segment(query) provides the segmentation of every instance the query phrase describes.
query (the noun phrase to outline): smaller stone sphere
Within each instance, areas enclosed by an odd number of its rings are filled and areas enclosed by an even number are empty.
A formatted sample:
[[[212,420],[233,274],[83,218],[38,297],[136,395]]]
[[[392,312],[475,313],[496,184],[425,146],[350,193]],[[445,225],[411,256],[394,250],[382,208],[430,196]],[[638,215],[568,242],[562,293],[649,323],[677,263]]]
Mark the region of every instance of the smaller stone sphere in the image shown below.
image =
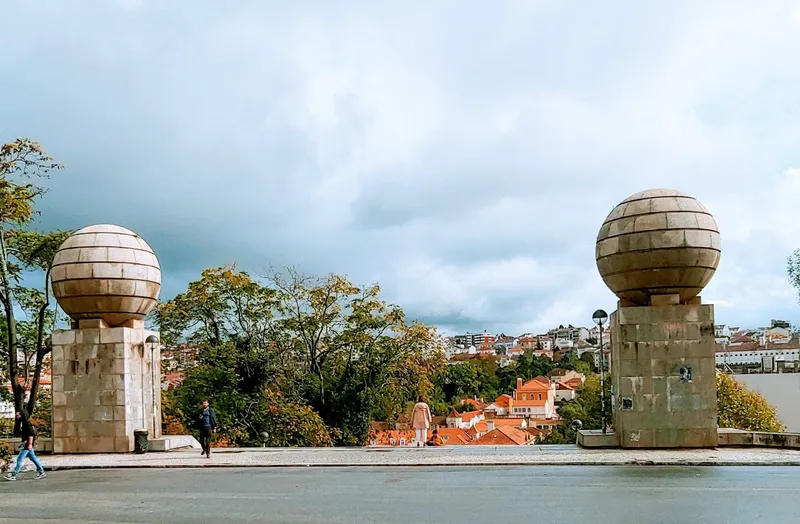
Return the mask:
[[[694,198],[674,190],[654,189],[632,195],[613,209],[601,227],[596,241],[596,259],[599,272],[607,286],[621,299],[626,299],[638,305],[649,305],[652,295],[679,295],[681,304],[696,297],[712,278],[719,264],[721,252],[721,239],[716,221],[707,209]]]
[[[156,304],[161,285],[161,274],[159,262],[150,246],[133,231],[114,225],[93,225],[79,230],[66,239],[55,255],[51,271],[52,288],[59,305],[73,320],[88,319],[102,319],[110,326],[118,326],[130,320],[141,319],[151,311]]]

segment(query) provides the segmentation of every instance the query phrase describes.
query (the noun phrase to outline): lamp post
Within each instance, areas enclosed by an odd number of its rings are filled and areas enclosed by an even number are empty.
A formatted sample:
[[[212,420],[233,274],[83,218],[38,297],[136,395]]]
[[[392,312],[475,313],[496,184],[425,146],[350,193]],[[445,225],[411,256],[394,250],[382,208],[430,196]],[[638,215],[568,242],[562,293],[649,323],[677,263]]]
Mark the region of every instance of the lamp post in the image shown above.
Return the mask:
[[[604,365],[603,342],[603,326],[608,318],[608,314],[603,309],[598,309],[593,314],[592,318],[594,322],[599,328],[599,341],[598,343],[600,351],[600,380],[601,392],[600,390],[601,406],[602,433],[606,435],[607,429],[605,410],[604,379]]]
[[[160,372],[160,357],[158,362],[156,362],[155,355],[155,350],[159,344],[159,339],[156,335],[150,334],[145,341],[145,345],[151,349],[151,360],[152,368],[151,372],[152,392],[152,408],[153,430],[153,439],[157,438],[157,413],[156,409],[157,405],[157,390],[156,377],[157,379],[156,367],[158,364]]]

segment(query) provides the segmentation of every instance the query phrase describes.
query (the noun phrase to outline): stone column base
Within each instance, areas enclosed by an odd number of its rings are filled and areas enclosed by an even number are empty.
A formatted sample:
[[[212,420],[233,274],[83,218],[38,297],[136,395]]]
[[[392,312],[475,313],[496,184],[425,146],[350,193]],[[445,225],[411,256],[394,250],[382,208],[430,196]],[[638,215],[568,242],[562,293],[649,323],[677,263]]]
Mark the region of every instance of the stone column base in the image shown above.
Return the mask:
[[[614,430],[623,448],[692,448],[717,447],[717,426],[716,372],[714,340],[714,310],[712,305],[701,305],[698,300],[688,304],[664,304],[656,306],[630,307],[621,306],[611,316],[613,403]]]
[[[137,321],[130,327],[105,327],[101,321],[94,327],[84,327],[88,322],[84,323],[77,329],[55,331],[52,336],[53,453],[96,453],[131,452],[134,448],[133,432],[137,429],[148,429],[151,438],[161,438],[160,387],[160,349],[151,350],[143,344],[147,336],[156,333],[144,330],[143,322]]]

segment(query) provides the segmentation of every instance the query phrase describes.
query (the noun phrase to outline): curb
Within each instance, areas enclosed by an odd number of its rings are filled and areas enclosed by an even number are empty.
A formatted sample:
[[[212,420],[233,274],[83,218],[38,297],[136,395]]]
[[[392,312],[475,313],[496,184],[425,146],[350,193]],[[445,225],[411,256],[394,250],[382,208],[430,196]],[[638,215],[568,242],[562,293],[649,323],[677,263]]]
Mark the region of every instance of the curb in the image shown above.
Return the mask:
[[[500,463],[496,462],[457,464],[450,463],[378,464],[352,463],[326,464],[310,464],[306,463],[286,464],[187,464],[183,465],[175,464],[97,465],[69,465],[45,467],[45,471],[63,471],[101,469],[200,469],[206,468],[271,469],[308,468],[433,468],[508,467],[572,466],[585,467],[589,466],[602,467],[638,466],[707,467],[800,467],[800,460],[782,461],[755,461],[751,462],[731,461],[714,461],[704,460],[675,462],[671,461],[630,460],[614,462],[595,462],[587,461],[523,463],[517,462]]]

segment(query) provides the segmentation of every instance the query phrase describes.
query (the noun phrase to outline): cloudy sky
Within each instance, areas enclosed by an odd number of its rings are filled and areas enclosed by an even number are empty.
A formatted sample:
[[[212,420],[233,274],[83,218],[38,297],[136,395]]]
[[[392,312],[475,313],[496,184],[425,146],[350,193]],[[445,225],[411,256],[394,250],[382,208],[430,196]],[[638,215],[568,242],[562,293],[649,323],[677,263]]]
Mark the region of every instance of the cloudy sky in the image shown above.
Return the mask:
[[[101,1],[19,1],[4,5],[0,75],[0,143],[29,135],[68,167],[51,181],[51,192],[42,204],[41,227],[77,228],[92,223],[116,223],[138,231],[155,249],[164,269],[164,297],[176,294],[205,267],[234,262],[254,272],[273,264],[295,264],[310,273],[344,272],[356,283],[381,282],[386,298],[403,306],[410,315],[449,330],[538,331],[563,323],[588,324],[594,308],[614,309],[615,300],[598,275],[594,261],[594,238],[607,213],[629,194],[653,187],[674,188],[697,197],[716,215],[723,237],[723,262],[702,298],[717,304],[717,322],[758,327],[777,317],[800,322],[800,308],[786,279],[785,257],[800,244],[800,67],[800,7],[792,0],[590,2],[545,0],[397,2],[277,1]]]

